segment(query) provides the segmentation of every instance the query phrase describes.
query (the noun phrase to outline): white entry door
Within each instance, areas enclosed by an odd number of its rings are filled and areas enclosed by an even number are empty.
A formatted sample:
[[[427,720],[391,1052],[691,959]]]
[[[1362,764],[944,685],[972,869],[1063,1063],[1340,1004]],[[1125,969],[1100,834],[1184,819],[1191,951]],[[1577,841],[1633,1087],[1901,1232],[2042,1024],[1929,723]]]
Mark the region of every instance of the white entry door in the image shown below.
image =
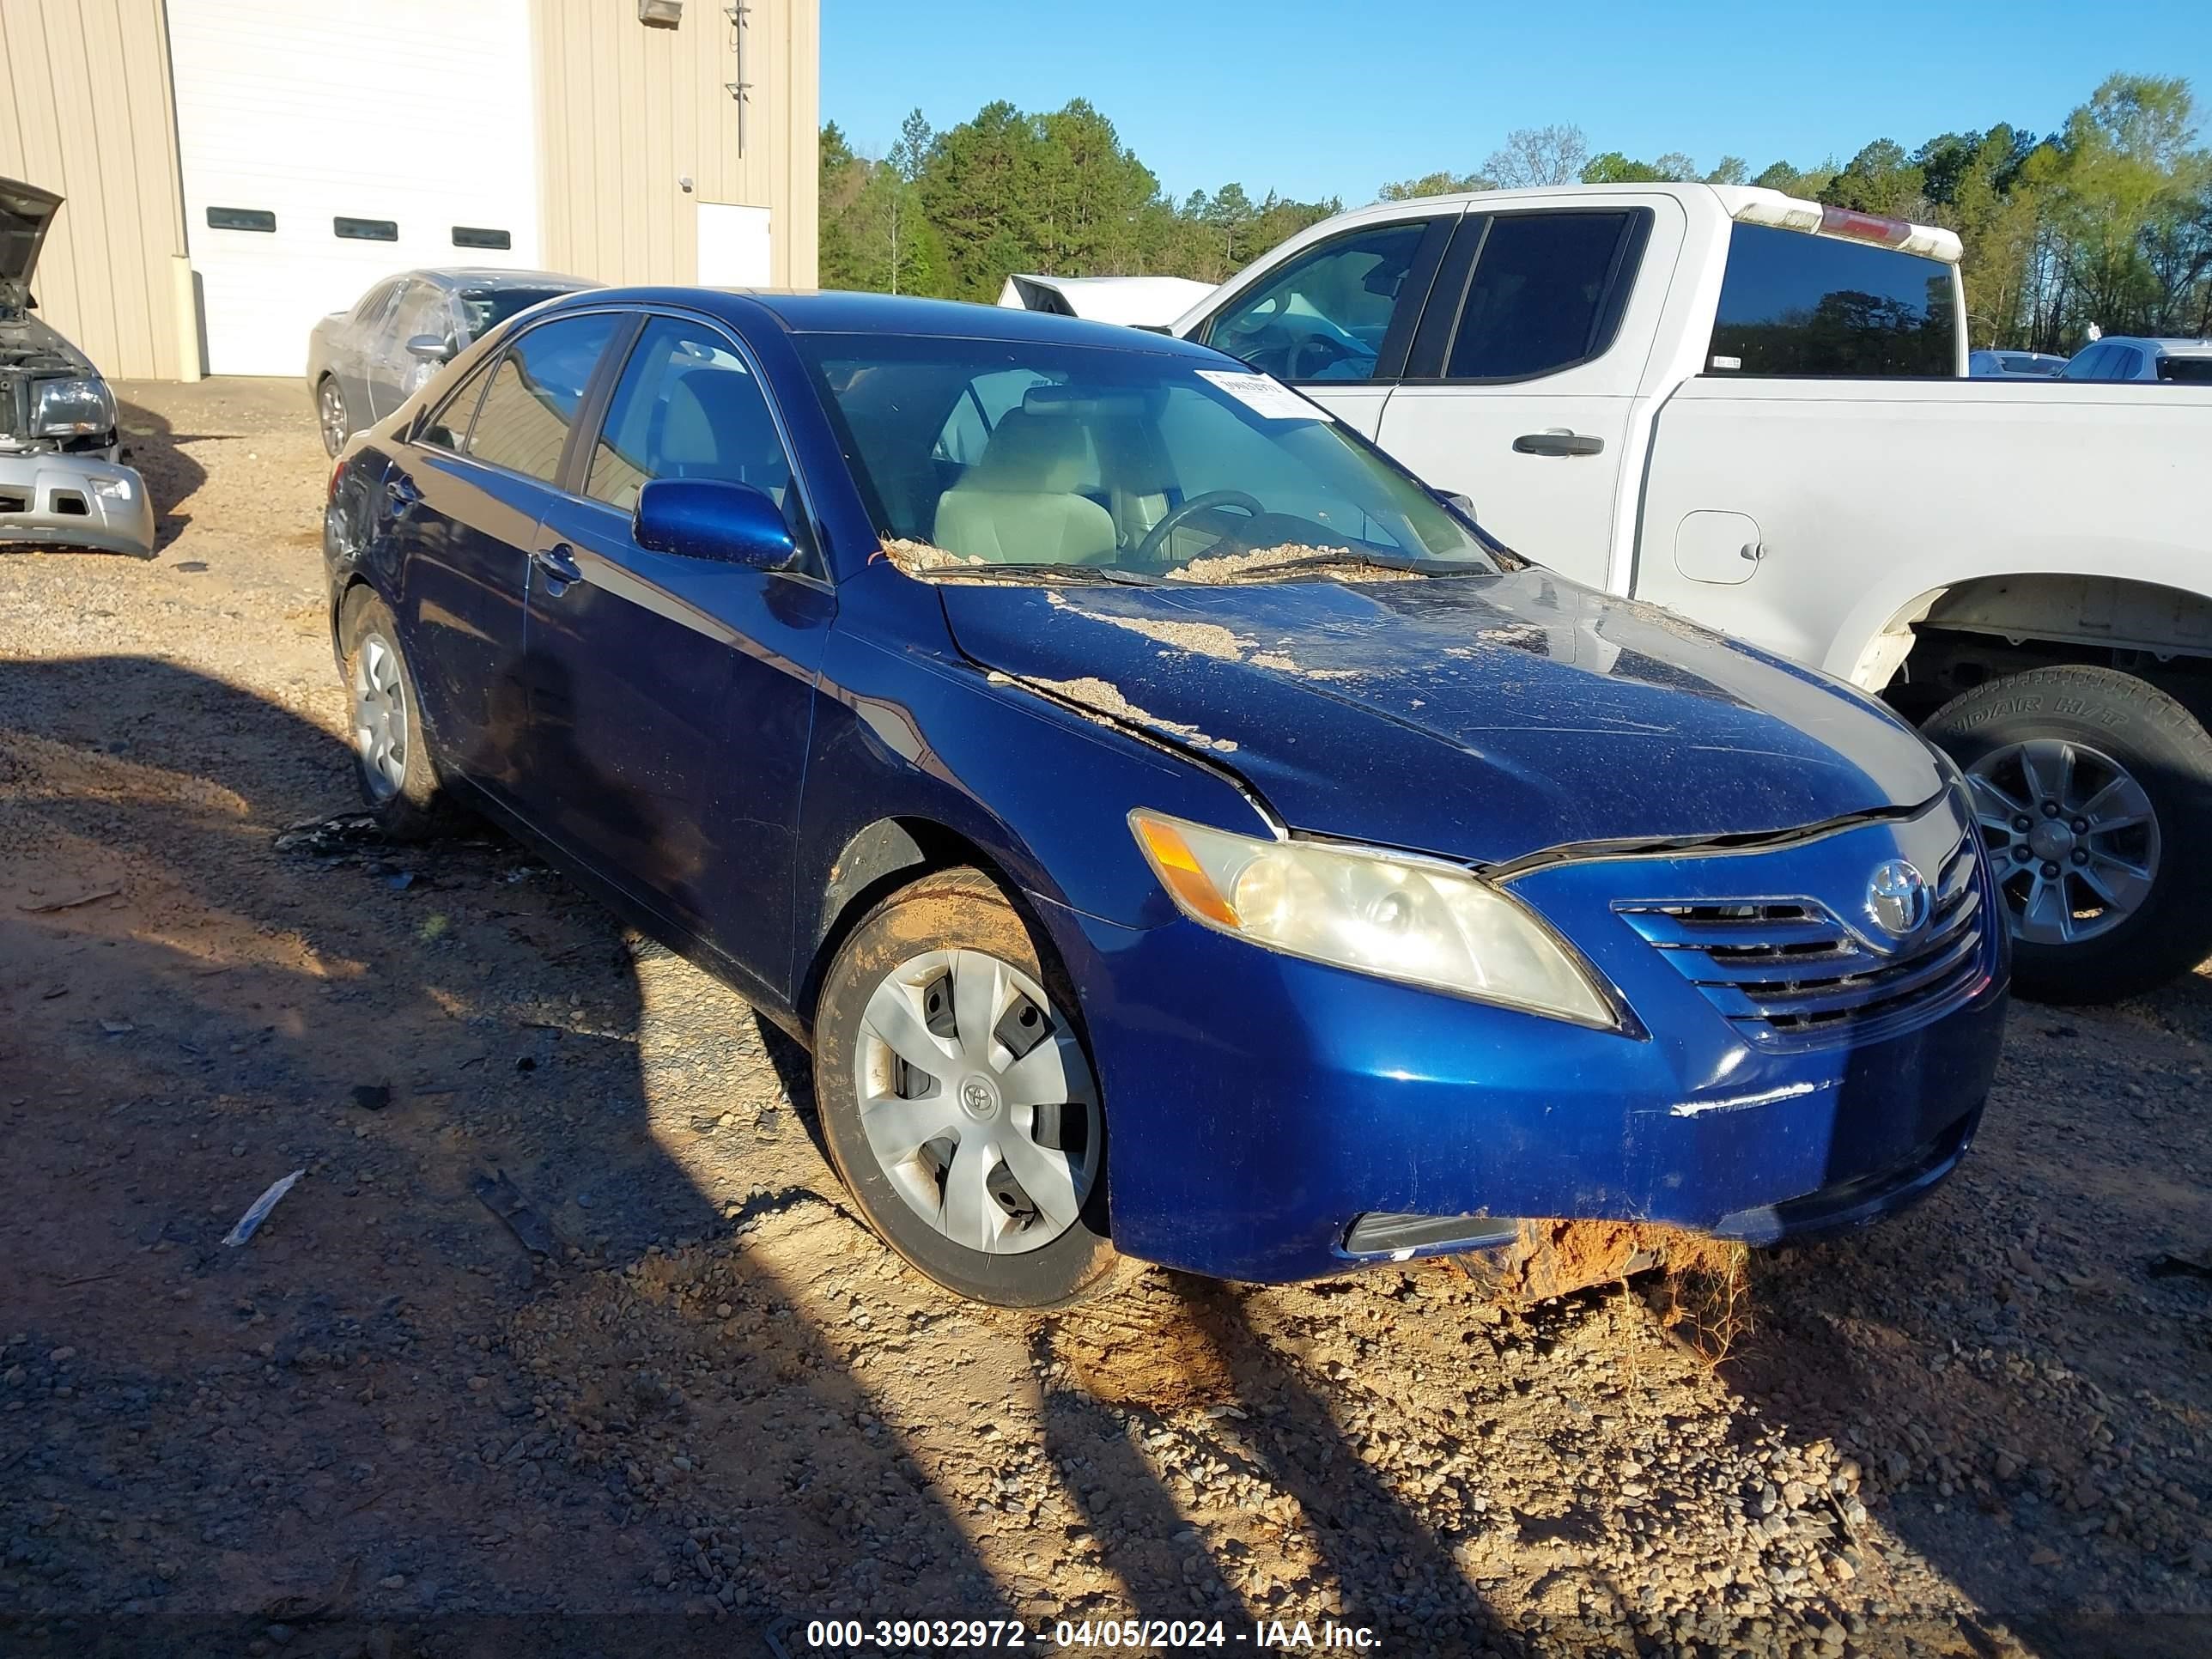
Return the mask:
[[[530,0],[167,0],[189,256],[199,283],[210,373],[289,376],[303,372],[308,331],[325,313],[351,307],[377,280],[407,268],[466,266],[534,267],[540,261]]]
[[[769,210],[764,207],[702,202],[697,204],[697,282],[700,286],[720,288],[765,288],[772,283],[771,246]]]

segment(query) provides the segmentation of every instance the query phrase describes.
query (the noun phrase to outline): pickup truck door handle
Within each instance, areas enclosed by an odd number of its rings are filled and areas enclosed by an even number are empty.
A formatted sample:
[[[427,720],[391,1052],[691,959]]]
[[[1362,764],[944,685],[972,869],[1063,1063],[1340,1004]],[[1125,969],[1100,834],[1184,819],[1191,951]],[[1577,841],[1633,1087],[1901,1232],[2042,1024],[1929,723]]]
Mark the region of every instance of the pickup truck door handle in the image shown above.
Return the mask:
[[[1520,435],[1513,441],[1512,448],[1516,453],[1547,457],[1576,457],[1596,455],[1603,452],[1605,445],[1602,437],[1577,434],[1566,428]]]
[[[532,550],[531,561],[548,579],[547,592],[556,598],[569,585],[580,581],[584,576],[574,559],[572,549],[565,543],[556,543],[550,547]]]

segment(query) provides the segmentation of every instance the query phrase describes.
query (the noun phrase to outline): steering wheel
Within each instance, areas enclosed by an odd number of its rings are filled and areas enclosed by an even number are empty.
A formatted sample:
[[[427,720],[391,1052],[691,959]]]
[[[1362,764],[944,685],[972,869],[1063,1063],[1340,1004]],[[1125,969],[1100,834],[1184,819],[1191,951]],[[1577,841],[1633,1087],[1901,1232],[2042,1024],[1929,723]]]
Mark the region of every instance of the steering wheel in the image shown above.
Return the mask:
[[[1244,491],[1223,489],[1200,494],[1171,508],[1152,529],[1133,553],[1133,560],[1139,564],[1158,562],[1173,532],[1194,514],[1216,507],[1232,507],[1246,513],[1256,520],[1267,512],[1262,503]]]
[[[1287,378],[1295,380],[1317,380],[1324,371],[1335,364],[1349,361],[1358,355],[1354,349],[1326,335],[1311,334],[1291,345],[1289,360],[1290,373]]]

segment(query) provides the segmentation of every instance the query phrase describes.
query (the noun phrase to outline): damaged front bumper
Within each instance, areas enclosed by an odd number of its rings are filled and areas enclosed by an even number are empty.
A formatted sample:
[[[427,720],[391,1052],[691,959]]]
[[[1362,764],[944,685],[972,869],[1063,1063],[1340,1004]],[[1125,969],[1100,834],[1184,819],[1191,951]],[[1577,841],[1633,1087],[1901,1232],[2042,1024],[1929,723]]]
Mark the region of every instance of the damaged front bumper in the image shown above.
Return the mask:
[[[155,514],[144,481],[135,469],[94,454],[56,453],[0,453],[0,544],[26,543],[86,548],[151,558],[155,545]]]
[[[1911,820],[1876,819],[1771,850],[1583,860],[1530,872],[1514,890],[1579,947],[1621,994],[1640,1031],[1590,1030],[1262,950],[1188,921],[1127,929],[1030,896],[1078,984],[1109,1111],[1114,1243],[1124,1254],[1218,1277],[1278,1283],[1429,1254],[1495,1250],[1546,1219],[1636,1224],[1615,1231],[1632,1244],[1654,1228],[1759,1247],[1863,1225],[1917,1201],[1953,1170],[1970,1144],[1996,1069],[2008,1000],[2002,914],[1962,802],[1951,796]],[[1972,942],[1954,968],[1909,995],[1884,988],[1920,981],[1917,957],[1813,992],[1827,957],[1747,969],[1746,945],[1717,946],[1710,966],[1676,961],[1647,939],[1650,901],[1715,910],[1714,927],[1808,927],[1771,920],[1796,895],[1863,893],[1871,871],[1902,857],[1932,872],[1970,860]],[[1808,1030],[1778,1024],[1749,1000],[1771,973],[1794,1004],[1856,998],[1854,1018]]]

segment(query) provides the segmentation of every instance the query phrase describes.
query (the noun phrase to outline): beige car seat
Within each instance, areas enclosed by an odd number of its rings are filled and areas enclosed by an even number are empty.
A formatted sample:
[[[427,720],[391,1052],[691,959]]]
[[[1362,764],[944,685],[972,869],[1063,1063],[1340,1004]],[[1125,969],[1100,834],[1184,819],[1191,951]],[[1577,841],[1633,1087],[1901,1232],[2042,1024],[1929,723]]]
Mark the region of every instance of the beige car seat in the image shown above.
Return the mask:
[[[933,539],[948,551],[991,562],[1096,563],[1109,561],[1118,548],[1115,521],[1107,508],[1076,492],[1097,473],[1085,428],[1072,417],[1016,409],[1003,416],[975,466],[939,501]]]
[[[708,479],[750,484],[764,491],[781,506],[790,485],[790,471],[781,441],[757,386],[749,374],[708,367],[685,373],[670,388],[658,449],[661,477]]]

